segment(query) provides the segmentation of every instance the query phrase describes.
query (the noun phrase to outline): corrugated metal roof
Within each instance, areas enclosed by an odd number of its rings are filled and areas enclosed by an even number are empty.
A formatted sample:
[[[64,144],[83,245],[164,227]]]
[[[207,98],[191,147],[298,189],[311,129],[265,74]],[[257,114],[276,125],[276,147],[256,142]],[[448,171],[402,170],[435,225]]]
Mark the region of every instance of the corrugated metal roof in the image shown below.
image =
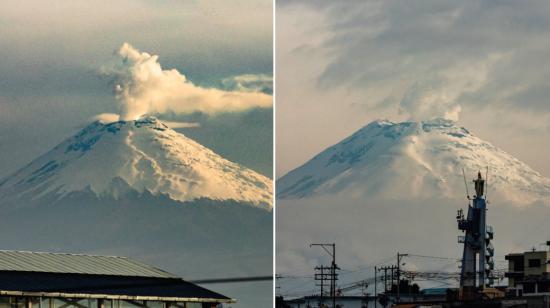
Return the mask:
[[[0,251],[0,271],[14,271],[37,272],[85,274],[100,275],[131,276],[144,277],[171,278],[177,277],[164,271],[124,257],[71,254],[36,252],[12,251]]]

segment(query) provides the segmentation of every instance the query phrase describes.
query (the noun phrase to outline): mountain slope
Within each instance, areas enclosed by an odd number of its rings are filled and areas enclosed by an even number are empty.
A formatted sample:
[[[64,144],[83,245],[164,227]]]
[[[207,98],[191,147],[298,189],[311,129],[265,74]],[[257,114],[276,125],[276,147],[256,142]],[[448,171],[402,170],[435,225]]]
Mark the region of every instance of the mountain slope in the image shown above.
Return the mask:
[[[203,198],[215,200],[233,200],[247,203],[266,208],[271,208],[272,183],[268,178],[240,165],[228,161],[194,141],[172,130],[154,117],[131,121],[121,121],[105,124],[96,121],[10,176],[6,177],[0,184],[0,200],[34,200],[51,194],[61,198],[71,192],[90,191],[100,196],[111,196],[116,198],[128,189],[140,192],[147,191],[154,195],[165,195],[174,200],[182,202]]]
[[[464,128],[456,126],[454,122],[443,119],[435,119],[430,121],[394,123],[387,121],[378,121],[370,123],[339,143],[328,148],[300,167],[293,170],[277,181],[277,197],[283,199],[301,198],[318,195],[343,193],[353,197],[378,197],[397,198],[442,196],[455,197],[464,194],[464,186],[461,168],[465,168],[468,178],[480,169],[483,173],[489,167],[489,179],[488,183],[490,190],[515,202],[528,203],[540,200],[548,200],[550,196],[550,181],[514,157],[475,136]]]

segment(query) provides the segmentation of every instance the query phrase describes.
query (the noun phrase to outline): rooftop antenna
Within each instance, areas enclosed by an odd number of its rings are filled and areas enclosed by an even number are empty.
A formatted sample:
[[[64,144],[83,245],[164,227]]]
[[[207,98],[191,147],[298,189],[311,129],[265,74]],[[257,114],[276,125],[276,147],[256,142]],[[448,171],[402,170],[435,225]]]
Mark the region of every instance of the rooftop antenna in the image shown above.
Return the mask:
[[[467,199],[470,200],[469,192],[467,183],[465,174],[464,169],[463,167],[462,169],[463,177],[466,191],[467,195]]]

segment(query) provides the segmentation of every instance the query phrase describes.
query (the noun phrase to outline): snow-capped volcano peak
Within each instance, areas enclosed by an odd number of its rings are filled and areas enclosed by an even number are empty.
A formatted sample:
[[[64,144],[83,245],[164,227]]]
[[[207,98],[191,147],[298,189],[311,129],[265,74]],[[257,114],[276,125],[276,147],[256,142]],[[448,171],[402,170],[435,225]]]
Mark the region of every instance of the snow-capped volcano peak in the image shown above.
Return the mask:
[[[344,193],[351,196],[368,197],[412,197],[453,196],[464,195],[462,168],[466,169],[466,175],[471,177],[479,171],[489,170],[488,186],[493,195],[507,196],[514,201],[523,203],[550,199],[550,180],[517,159],[487,142],[475,136],[467,130],[450,120],[440,118],[427,121],[394,123],[386,120],[372,122],[342,141],[328,148],[303,165],[293,170],[278,180],[278,198],[300,198],[314,195]]]
[[[251,170],[223,158],[207,148],[175,131],[152,116],[142,119],[108,123],[94,122],[18,171],[0,182],[0,198],[18,198],[25,197],[35,199],[48,194],[53,194],[60,197],[71,192],[89,190],[100,196],[109,195],[116,198],[121,189],[130,189],[140,192],[147,191],[155,195],[165,195],[176,201],[189,201],[201,198],[242,201],[269,208],[271,207],[272,184],[270,179]]]

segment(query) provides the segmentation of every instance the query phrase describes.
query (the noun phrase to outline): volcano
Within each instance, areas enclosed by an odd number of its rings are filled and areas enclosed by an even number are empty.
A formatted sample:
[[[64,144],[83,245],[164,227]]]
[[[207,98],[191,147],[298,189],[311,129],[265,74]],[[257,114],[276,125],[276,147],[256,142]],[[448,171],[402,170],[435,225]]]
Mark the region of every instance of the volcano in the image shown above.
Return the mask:
[[[272,181],[250,169],[227,160],[193,140],[173,130],[156,118],[148,117],[131,121],[119,121],[110,123],[94,122],[16,172],[0,181],[0,245],[1,249],[114,255],[127,256],[168,270],[189,280],[215,278],[261,276],[271,273],[273,256],[272,231]],[[235,298],[240,302],[234,307],[259,307],[271,304],[271,282],[207,286]]]
[[[16,200],[24,205],[28,199],[34,202],[47,196],[57,198],[61,198],[72,192],[89,191],[99,196],[117,196],[129,190],[134,190],[140,193],[147,191],[154,195],[165,195],[173,200],[183,202],[203,198],[215,200],[232,200],[270,209],[272,205],[271,196],[272,185],[271,180],[247,168],[227,160],[194,141],[173,130],[154,117],[149,117],[144,119],[129,121],[120,121],[106,124],[96,121],[4,180],[0,184],[0,200]]]
[[[421,198],[434,196],[454,198],[465,195],[462,169],[466,169],[466,175],[470,176],[480,171],[485,175],[488,169],[489,195],[506,198],[520,204],[550,199],[550,180],[506,152],[477,137],[465,128],[457,126],[453,121],[442,119],[436,119],[428,121],[395,123],[388,121],[377,121],[370,123],[342,141],[328,148],[301,166],[291,171],[277,181],[277,198],[282,199],[298,199],[312,196],[342,194],[364,198],[379,197],[393,199]]]

